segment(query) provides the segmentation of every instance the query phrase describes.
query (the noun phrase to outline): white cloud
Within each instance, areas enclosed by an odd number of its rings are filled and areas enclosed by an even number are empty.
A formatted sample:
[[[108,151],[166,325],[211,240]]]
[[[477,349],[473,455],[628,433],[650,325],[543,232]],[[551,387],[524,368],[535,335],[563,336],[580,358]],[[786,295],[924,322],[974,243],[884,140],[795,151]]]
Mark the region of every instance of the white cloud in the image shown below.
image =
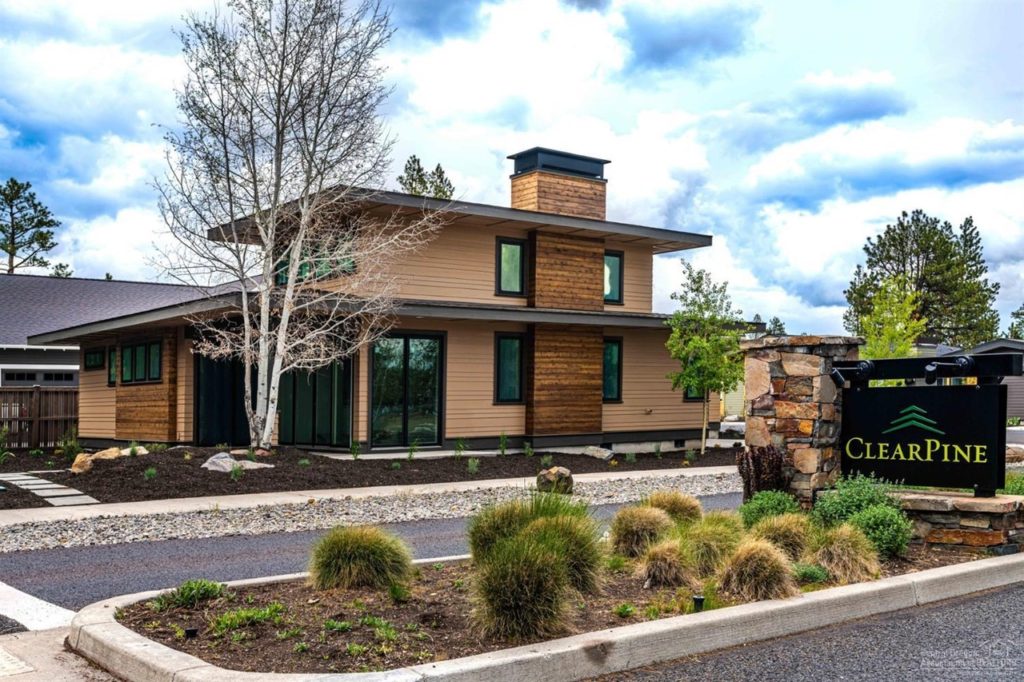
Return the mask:
[[[159,244],[166,248],[171,243],[164,224],[156,209],[144,206],[122,208],[113,216],[104,215],[90,220],[70,220],[58,237],[58,248],[48,256],[51,262],[67,262],[78,276],[101,277],[109,271],[116,279],[151,281],[160,277],[159,267],[151,262],[158,256],[153,246]]]

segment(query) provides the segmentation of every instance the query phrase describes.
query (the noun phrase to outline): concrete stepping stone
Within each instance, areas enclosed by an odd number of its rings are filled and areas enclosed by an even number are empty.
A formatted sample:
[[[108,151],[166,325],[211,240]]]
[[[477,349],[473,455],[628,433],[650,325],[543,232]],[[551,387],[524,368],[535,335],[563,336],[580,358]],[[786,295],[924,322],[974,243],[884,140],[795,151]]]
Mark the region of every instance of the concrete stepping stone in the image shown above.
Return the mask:
[[[36,491],[36,495],[40,497],[47,498],[76,495],[84,495],[80,491],[70,488],[59,488],[61,489],[44,490]]]
[[[0,648],[0,677],[5,677],[18,675],[34,671],[35,669],[3,648]]]
[[[77,495],[62,496],[46,498],[49,503],[54,506],[69,506],[93,504],[98,504],[99,501],[87,495],[81,494]]]

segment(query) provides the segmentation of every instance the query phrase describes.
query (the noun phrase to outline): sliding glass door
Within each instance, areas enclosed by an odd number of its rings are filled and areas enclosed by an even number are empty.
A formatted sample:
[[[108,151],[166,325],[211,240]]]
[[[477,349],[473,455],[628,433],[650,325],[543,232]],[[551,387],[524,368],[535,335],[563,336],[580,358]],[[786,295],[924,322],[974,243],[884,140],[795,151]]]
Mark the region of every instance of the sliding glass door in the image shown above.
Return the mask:
[[[371,420],[371,447],[406,447],[413,443],[420,445],[432,445],[441,443],[441,422],[443,351],[443,336],[434,334],[402,334],[389,337],[375,343],[372,351]]]
[[[315,445],[334,447],[349,447],[351,440],[351,361],[344,360],[321,368],[313,372],[290,372],[282,376],[279,397],[279,440],[282,444]]]

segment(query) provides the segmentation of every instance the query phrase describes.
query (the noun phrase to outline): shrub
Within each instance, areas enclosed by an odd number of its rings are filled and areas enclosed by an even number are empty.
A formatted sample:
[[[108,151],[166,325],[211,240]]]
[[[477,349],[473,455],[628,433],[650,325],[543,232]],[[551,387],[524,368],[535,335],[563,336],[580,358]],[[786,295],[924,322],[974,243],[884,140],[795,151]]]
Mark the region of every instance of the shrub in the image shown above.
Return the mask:
[[[1005,479],[1005,487],[999,491],[1004,494],[1015,495],[1024,495],[1024,474],[1012,473],[1007,473]]]
[[[195,608],[199,603],[221,597],[225,592],[225,586],[220,583],[203,579],[186,580],[176,589],[160,594],[150,602],[150,607],[156,611],[163,611],[172,607],[189,608]]]
[[[404,583],[412,573],[411,553],[405,543],[395,536],[374,527],[337,527],[328,532],[315,546],[312,553],[310,568],[310,580],[315,588],[321,590],[340,588],[365,587],[385,589],[395,583]]]
[[[666,533],[673,526],[671,518],[664,510],[653,507],[629,506],[620,509],[613,518],[610,527],[610,540],[615,552],[631,557],[640,556],[648,547]]]
[[[749,528],[765,518],[772,516],[799,512],[800,508],[798,503],[790,494],[779,491],[760,491],[737,508],[739,513],[743,520],[744,525]]]
[[[880,556],[887,557],[904,555],[912,536],[913,526],[906,514],[902,510],[887,505],[874,505],[860,511],[850,517],[849,523],[861,530],[874,546]]]
[[[679,536],[684,557],[699,577],[707,577],[716,573],[729,556],[734,552],[742,537],[742,524],[736,517],[719,512],[713,512],[706,515],[699,521],[679,529]]]
[[[76,427],[71,427],[58,441],[57,447],[61,450],[64,457],[72,462],[83,450],[78,440]]]
[[[679,539],[671,539],[662,541],[650,547],[644,555],[639,566],[639,573],[644,582],[644,588],[659,587],[685,587],[694,589],[700,585],[689,565]]]
[[[516,534],[531,522],[540,518],[562,516],[589,517],[589,511],[586,503],[573,501],[571,497],[550,493],[534,493],[528,498],[515,500],[486,507],[470,520],[467,531],[471,553],[475,561],[481,561],[495,544]]]
[[[726,592],[734,595],[745,601],[756,601],[794,596],[799,592],[791,571],[790,563],[782,551],[767,541],[755,539],[747,539],[739,546],[723,567],[721,578],[721,588]]]
[[[214,618],[211,622],[211,627],[216,635],[220,635],[239,628],[261,623],[269,623],[276,624],[281,622],[285,608],[280,602],[273,602],[265,607],[257,608],[240,608],[226,612]]]
[[[890,495],[895,486],[879,479],[858,474],[852,477],[845,477],[836,482],[833,490],[825,494],[819,494],[812,513],[822,525],[833,526],[849,520],[852,516],[869,507],[877,505],[889,506],[899,510],[899,502]]]
[[[150,481],[156,478],[158,474],[156,467],[148,467],[143,474],[144,480]]]
[[[820,565],[803,563],[794,563],[792,569],[794,577],[799,584],[818,584],[827,582],[829,579],[828,571]]]
[[[569,584],[566,565],[562,557],[547,545],[524,534],[503,540],[495,545],[478,568],[474,583],[475,595],[474,621],[484,636],[518,640],[554,635],[566,628],[566,613]]]
[[[554,464],[554,460],[552,455],[543,455],[540,459],[540,463],[542,468],[547,469],[551,468]]]
[[[470,475],[474,475],[478,473],[480,464],[480,460],[477,458],[469,458],[467,461],[467,471]]]
[[[773,446],[755,447],[743,450],[737,453],[736,463],[743,482],[743,500],[749,500],[760,491],[785,490],[787,484],[784,472],[785,451]]]
[[[597,525],[590,517],[562,515],[539,518],[532,521],[520,533],[548,546],[565,560],[569,584],[581,592],[594,594],[599,590],[600,567],[602,558],[602,553],[597,534]]]
[[[770,542],[781,550],[792,560],[797,560],[802,556],[809,542],[812,529],[811,522],[808,516],[802,513],[788,513],[764,518],[754,525],[750,532],[750,536]]]
[[[166,451],[170,447],[165,443],[149,443],[144,446],[147,451],[152,454],[158,454]]]
[[[859,582],[875,578],[880,572],[876,550],[868,538],[858,528],[845,523],[833,528],[824,529],[814,540],[813,551],[809,557],[810,561],[823,567],[833,579],[842,584]]]
[[[613,607],[613,613],[620,618],[624,619],[630,617],[636,612],[636,608],[634,605],[627,603],[623,603]]]
[[[643,500],[642,504],[664,510],[676,523],[697,521],[702,517],[702,508],[700,503],[695,497],[672,490],[663,490],[654,492]]]

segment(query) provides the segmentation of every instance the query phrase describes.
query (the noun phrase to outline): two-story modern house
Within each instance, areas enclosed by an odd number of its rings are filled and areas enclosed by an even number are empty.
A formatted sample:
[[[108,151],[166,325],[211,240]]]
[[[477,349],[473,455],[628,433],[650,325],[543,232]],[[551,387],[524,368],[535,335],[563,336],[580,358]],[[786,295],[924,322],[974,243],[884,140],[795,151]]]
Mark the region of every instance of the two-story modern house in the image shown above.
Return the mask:
[[[512,155],[511,207],[441,201],[391,192],[376,193],[364,209],[383,213],[446,210],[449,221],[433,241],[402,264],[399,318],[390,335],[354,357],[312,373],[290,375],[282,384],[277,437],[281,444],[341,449],[358,440],[363,448],[450,447],[461,438],[471,447],[494,447],[503,433],[513,447],[527,440],[535,447],[682,440],[699,436],[701,403],[673,390],[666,375],[678,366],[667,353],[665,316],[652,313],[652,268],[655,255],[710,245],[709,236],[605,220],[605,160],[537,148]],[[206,444],[247,441],[238,367],[193,355],[189,316],[216,309],[217,300],[196,294],[192,300],[36,335],[31,343],[80,345],[82,357],[79,437],[94,443],[133,440]],[[718,414],[717,397],[710,413]]]

